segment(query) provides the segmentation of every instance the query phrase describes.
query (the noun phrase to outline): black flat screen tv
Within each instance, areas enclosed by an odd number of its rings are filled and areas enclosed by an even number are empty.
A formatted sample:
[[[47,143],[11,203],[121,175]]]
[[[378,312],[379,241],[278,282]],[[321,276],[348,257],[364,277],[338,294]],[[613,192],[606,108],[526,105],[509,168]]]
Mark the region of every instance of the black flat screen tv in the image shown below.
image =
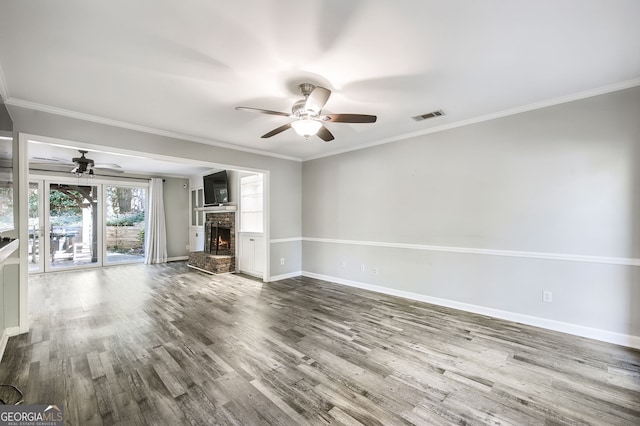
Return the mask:
[[[208,206],[224,204],[229,202],[227,171],[220,171],[203,177],[204,197],[204,202],[205,206]]]

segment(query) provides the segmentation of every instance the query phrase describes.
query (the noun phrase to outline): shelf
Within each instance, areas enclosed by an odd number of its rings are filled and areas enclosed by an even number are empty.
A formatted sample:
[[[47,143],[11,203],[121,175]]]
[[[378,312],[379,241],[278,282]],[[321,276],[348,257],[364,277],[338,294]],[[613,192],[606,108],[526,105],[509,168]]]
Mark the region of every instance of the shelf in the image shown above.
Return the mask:
[[[194,208],[195,211],[212,212],[234,212],[237,210],[237,206],[233,205],[229,205],[225,206],[214,206],[198,207]]]

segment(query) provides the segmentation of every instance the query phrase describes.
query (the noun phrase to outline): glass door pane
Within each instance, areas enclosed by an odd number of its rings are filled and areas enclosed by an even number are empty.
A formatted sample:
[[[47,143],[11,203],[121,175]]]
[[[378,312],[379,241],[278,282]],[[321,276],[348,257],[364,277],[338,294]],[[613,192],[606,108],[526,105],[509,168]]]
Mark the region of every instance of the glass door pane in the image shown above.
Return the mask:
[[[41,221],[43,216],[41,213],[42,208],[41,201],[41,185],[37,182],[29,182],[28,203],[29,207],[28,216],[28,262],[29,272],[43,272],[43,266],[40,260],[40,253],[44,248],[41,244]]]
[[[98,191],[96,186],[50,183],[49,188],[49,254],[48,269],[68,268],[86,265],[94,265],[98,263],[98,208]]]
[[[106,232],[105,230],[106,263],[144,262],[145,230],[146,187],[111,186],[105,184]]]

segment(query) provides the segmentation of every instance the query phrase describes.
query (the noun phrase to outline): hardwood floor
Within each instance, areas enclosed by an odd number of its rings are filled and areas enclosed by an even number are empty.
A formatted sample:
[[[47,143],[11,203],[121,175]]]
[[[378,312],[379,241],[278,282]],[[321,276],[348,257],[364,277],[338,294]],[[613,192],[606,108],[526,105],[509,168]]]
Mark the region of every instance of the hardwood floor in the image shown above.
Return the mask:
[[[111,424],[141,425],[222,424],[344,425],[549,424],[640,425],[640,352],[635,350],[307,278],[291,279],[268,284],[236,275],[209,276],[187,268],[183,263],[150,266],[134,265],[32,277],[30,281],[31,333],[10,338],[0,369],[0,383],[17,384],[25,393],[25,404],[56,404],[64,406],[68,425]]]

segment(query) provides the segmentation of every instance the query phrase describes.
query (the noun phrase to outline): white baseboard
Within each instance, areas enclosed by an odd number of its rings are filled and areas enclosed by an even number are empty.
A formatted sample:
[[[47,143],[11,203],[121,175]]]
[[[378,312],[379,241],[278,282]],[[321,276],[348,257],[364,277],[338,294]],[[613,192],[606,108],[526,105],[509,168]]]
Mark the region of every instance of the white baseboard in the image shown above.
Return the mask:
[[[14,327],[10,327],[6,329],[6,334],[7,332],[8,337],[16,336],[23,333],[23,332],[18,326]]]
[[[167,262],[181,261],[188,260],[189,258],[189,256],[179,256],[175,257],[171,257],[167,258]]]
[[[9,328],[2,330],[0,337],[0,361],[1,363],[8,341],[9,337],[15,336],[22,333],[19,332],[21,331],[19,327],[9,327]]]
[[[583,337],[638,349],[640,349],[640,336],[635,336],[558,321],[486,307],[433,297],[411,292],[393,289],[350,280],[303,271],[303,276],[322,280],[390,295],[460,310],[524,324]]]
[[[302,271],[297,271],[295,272],[273,276],[269,277],[269,282],[273,282],[285,279],[294,278],[301,276],[303,274]]]

